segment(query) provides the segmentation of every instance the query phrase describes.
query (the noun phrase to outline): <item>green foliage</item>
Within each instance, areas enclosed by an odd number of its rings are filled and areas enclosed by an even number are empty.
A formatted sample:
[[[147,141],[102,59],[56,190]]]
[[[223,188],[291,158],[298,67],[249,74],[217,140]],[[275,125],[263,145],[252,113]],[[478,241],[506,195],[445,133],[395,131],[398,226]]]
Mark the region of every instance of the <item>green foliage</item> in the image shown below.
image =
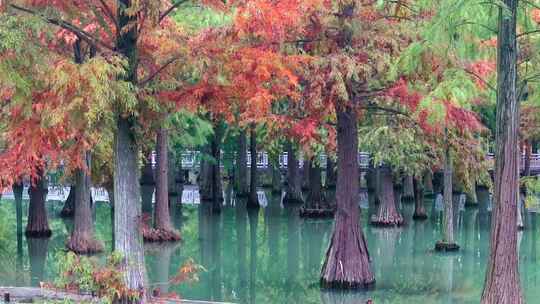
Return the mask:
[[[55,286],[70,291],[83,291],[90,292],[97,295],[106,303],[112,303],[117,299],[125,298],[136,299],[139,297],[139,291],[129,290],[123,281],[123,272],[121,267],[123,259],[121,254],[114,252],[108,258],[106,264],[102,266],[94,259],[84,256],[79,256],[71,252],[58,252],[56,256],[57,260],[63,261],[63,263],[58,263],[58,270],[59,276],[55,282]]]
[[[396,172],[403,171],[407,174],[421,176],[434,165],[437,159],[432,147],[428,145],[426,141],[422,140],[421,136],[415,128],[400,127],[396,125],[382,125],[378,126],[368,125],[370,126],[361,127],[359,131],[359,145],[361,150],[369,152],[375,165],[383,163],[392,167]]]

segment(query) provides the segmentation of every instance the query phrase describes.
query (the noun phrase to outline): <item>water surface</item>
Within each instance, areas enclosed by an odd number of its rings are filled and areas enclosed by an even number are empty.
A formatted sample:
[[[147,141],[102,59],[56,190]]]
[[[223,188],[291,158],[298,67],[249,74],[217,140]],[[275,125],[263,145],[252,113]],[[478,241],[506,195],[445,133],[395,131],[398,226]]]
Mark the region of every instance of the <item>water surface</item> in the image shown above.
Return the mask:
[[[178,292],[183,298],[241,303],[362,303],[371,298],[376,303],[478,303],[482,289],[485,267],[489,252],[489,234],[490,216],[487,193],[479,193],[480,206],[456,211],[456,239],[462,249],[459,253],[447,255],[434,253],[432,249],[440,234],[441,214],[432,198],[425,201],[430,218],[423,222],[412,222],[413,205],[405,202],[399,205],[408,225],[401,228],[374,228],[365,223],[375,208],[369,206],[365,192],[361,197],[362,215],[361,223],[366,235],[377,281],[374,291],[345,293],[323,292],[318,288],[318,277],[333,225],[333,220],[305,220],[298,217],[298,207],[282,207],[281,196],[260,191],[259,196],[266,206],[258,211],[247,211],[241,202],[227,195],[221,215],[212,214],[205,205],[198,204],[196,189],[188,188],[184,194],[184,205],[174,204],[171,212],[174,224],[182,232],[183,242],[166,245],[151,244],[145,245],[148,276],[153,286],[169,292]],[[26,239],[23,235],[18,237],[14,201],[2,198],[0,205],[0,285],[25,286],[38,286],[40,281],[54,281],[56,274],[56,252],[62,249],[72,225],[72,221],[62,219],[57,216],[63,206],[61,202],[50,200],[47,204],[53,236],[47,240]],[[526,230],[518,234],[522,286],[527,302],[532,303],[540,297],[540,287],[538,259],[538,214],[526,212],[525,220]],[[198,282],[176,286],[167,283],[176,273],[181,265],[191,257],[205,268]],[[95,214],[97,235],[110,250],[112,243],[111,215],[108,203],[97,202]],[[22,224],[24,230],[28,205],[25,199]]]

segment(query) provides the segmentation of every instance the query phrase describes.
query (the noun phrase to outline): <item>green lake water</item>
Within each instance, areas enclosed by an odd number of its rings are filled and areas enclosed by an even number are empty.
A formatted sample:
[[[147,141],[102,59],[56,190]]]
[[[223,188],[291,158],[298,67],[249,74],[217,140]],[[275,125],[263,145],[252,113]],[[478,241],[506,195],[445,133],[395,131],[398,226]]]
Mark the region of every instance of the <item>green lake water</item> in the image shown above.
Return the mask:
[[[456,239],[462,250],[455,254],[446,255],[433,252],[432,248],[439,237],[442,218],[432,199],[425,199],[430,219],[423,222],[412,222],[413,204],[402,202],[399,206],[408,224],[400,228],[377,228],[367,225],[368,216],[374,212],[374,208],[362,209],[361,223],[367,239],[377,283],[373,291],[344,293],[319,290],[318,277],[333,225],[333,220],[305,220],[298,217],[298,207],[281,207],[280,196],[261,193],[266,200],[266,206],[257,211],[248,211],[239,203],[227,198],[221,215],[214,215],[203,205],[173,205],[171,213],[175,225],[181,232],[183,241],[174,245],[145,244],[148,277],[153,286],[169,292],[174,291],[188,299],[223,301],[237,303],[364,303],[371,298],[375,304],[390,303],[479,303],[489,251],[489,236],[490,214],[487,207],[487,193],[479,193],[480,206],[456,212]],[[40,281],[54,281],[57,267],[56,252],[62,249],[73,222],[57,217],[63,203],[50,200],[47,204],[53,236],[47,240],[35,240],[18,237],[14,202],[3,198],[0,202],[0,286],[38,286]],[[527,228],[518,235],[521,281],[527,302],[536,303],[540,297],[539,235],[540,221],[536,213],[526,212],[524,220]],[[198,282],[176,286],[166,283],[190,257],[205,268]],[[97,235],[110,250],[112,243],[111,214],[108,203],[97,202],[95,214]],[[24,231],[28,204],[24,201],[22,225]]]

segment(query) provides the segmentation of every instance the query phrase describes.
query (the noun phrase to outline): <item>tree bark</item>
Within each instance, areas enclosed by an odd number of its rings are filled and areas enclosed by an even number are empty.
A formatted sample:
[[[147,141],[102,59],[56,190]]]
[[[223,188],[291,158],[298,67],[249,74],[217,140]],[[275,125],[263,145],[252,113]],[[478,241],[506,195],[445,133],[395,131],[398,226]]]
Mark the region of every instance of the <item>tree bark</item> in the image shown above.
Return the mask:
[[[442,236],[442,240],[437,242],[435,248],[438,251],[454,251],[459,250],[459,246],[455,243],[454,236],[454,217],[453,202],[452,177],[453,173],[452,164],[452,160],[450,154],[450,149],[447,142],[446,147],[444,163],[443,196],[444,207],[443,214]]]
[[[60,213],[60,217],[65,218],[69,218],[74,216],[75,212],[75,199],[76,185],[72,185],[69,192],[68,196]]]
[[[169,198],[169,163],[168,140],[168,130],[161,126],[157,132],[156,145],[156,188],[154,212],[154,229],[149,228],[147,223],[144,223],[143,234],[144,240],[152,242],[177,241],[180,239],[180,235],[174,228],[171,221]]]
[[[284,203],[295,204],[302,204],[303,202],[301,187],[301,183],[299,174],[299,170],[298,161],[294,149],[293,144],[290,140],[287,144],[287,151],[288,155],[287,162],[288,167],[287,182],[287,189],[285,197],[283,201]]]
[[[47,188],[44,174],[42,172],[37,180],[33,180],[29,189],[30,202],[28,214],[28,220],[25,233],[28,238],[46,238],[51,237],[52,233],[49,227],[47,214],[45,206],[45,201],[47,193]]]
[[[18,183],[13,184],[12,189],[14,196],[16,211],[17,236],[22,235],[22,212],[23,214],[22,205],[22,196],[24,188],[24,186],[22,182],[18,182]]]
[[[421,179],[422,178],[415,177],[413,183],[415,195],[415,206],[413,218],[415,220],[425,220],[428,218],[426,212],[424,205],[424,192],[423,183]]]
[[[516,26],[518,0],[502,0],[507,8],[499,7],[498,48],[498,92],[497,97],[495,169],[494,197],[494,208],[492,214],[490,251],[481,303],[486,304],[510,303],[519,304],[524,302],[520,284],[517,249],[517,203],[519,192],[519,152],[518,145],[520,118],[519,103],[517,99],[516,85],[517,77],[517,49]]]
[[[237,170],[236,175],[236,184],[235,182],[236,190],[236,195],[240,197],[246,197],[248,194],[248,185],[247,178],[248,174],[247,165],[247,143],[246,134],[245,130],[241,130],[238,139],[238,146],[236,162],[236,166]]]
[[[413,176],[409,175],[405,176],[405,177],[403,181],[403,194],[402,198],[405,200],[414,200],[415,197],[414,186]]]
[[[394,192],[394,186],[393,181],[392,170],[388,166],[384,166],[379,168],[380,176],[380,181],[381,187],[379,195],[379,205],[377,214],[374,214],[371,219],[371,224],[378,226],[399,226],[404,223],[402,215],[399,212],[396,207],[396,196]]]
[[[328,188],[335,188],[336,186],[336,165],[335,163],[329,155],[327,158],[326,168],[325,187]]]
[[[220,213],[223,200],[223,195],[221,179],[221,146],[223,134],[223,129],[222,124],[220,120],[215,122],[214,132],[214,136],[211,143],[211,150],[213,161],[211,167],[211,175],[210,173],[211,181],[210,183],[211,191],[212,211],[216,213]]]
[[[155,185],[154,170],[152,166],[152,155],[150,152],[145,158],[145,163],[142,170],[141,179],[140,177],[141,190],[142,212],[145,217],[151,218],[152,211],[153,207],[152,204],[152,200],[154,193],[155,189]]]
[[[282,191],[281,170],[279,162],[279,154],[277,153],[270,153],[270,162],[272,173],[272,192],[275,193],[280,193],[280,195]]]
[[[114,234],[115,238],[114,247],[116,251],[123,255],[124,262],[122,267],[124,272],[124,282],[130,290],[137,291],[141,293],[140,301],[135,301],[127,299],[119,299],[119,303],[132,303],[145,302],[146,294],[146,287],[144,253],[142,239],[141,227],[142,223],[141,218],[141,211],[138,166],[138,148],[133,136],[133,132],[130,127],[130,123],[128,119],[118,117],[117,130],[115,138],[114,191]]]
[[[426,192],[429,194],[433,194],[434,193],[433,178],[433,174],[431,171],[427,171],[424,176],[423,180],[425,191]]]
[[[358,147],[357,113],[353,110],[342,109],[336,106],[338,128],[337,132],[338,150],[338,170],[336,196],[337,208],[333,232],[321,272],[321,283],[322,287],[349,288],[366,288],[372,286],[375,282],[375,278],[370,266],[368,248],[362,231],[359,225],[359,209],[358,205],[359,181],[359,174],[357,157]]]
[[[91,197],[91,178],[84,169],[77,169],[75,173],[76,184],[77,184],[76,190],[74,228],[68,241],[66,247],[70,250],[78,254],[86,254],[95,253],[103,251],[103,244],[95,238],[94,225],[92,216]],[[85,152],[85,165],[88,171],[91,167],[91,157],[90,152]]]
[[[311,165],[311,160],[307,158],[308,157],[304,155],[303,165],[301,179],[301,189],[305,191],[309,191],[310,183],[310,175],[309,177]]]
[[[257,182],[258,178],[257,173],[257,142],[255,126],[253,124],[250,128],[250,152],[251,156],[250,177],[250,183],[249,194],[247,204],[247,208],[259,208],[259,202],[257,192]]]

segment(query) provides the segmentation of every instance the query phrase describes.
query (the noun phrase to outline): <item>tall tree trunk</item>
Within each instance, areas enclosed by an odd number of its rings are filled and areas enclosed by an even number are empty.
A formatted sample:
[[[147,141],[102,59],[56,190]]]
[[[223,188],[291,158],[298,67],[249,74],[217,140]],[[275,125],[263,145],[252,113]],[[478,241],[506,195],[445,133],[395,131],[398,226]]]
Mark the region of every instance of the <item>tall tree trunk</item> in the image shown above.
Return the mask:
[[[200,170],[198,180],[199,184],[200,198],[201,202],[207,202],[212,200],[212,169],[211,160],[207,158],[212,154],[211,149],[211,144],[207,144],[202,148],[202,152],[203,156],[201,159]]]
[[[17,236],[22,235],[22,215],[23,211],[22,206],[22,196],[24,188],[24,186],[22,182],[18,182],[18,183],[13,184],[12,189],[14,196],[16,210],[16,214]]]
[[[214,162],[212,163],[211,170],[211,190],[212,210],[215,214],[221,212],[221,208],[223,201],[223,195],[221,179],[221,146],[223,134],[223,128],[222,123],[219,119],[215,124],[214,132],[214,136],[211,143],[211,151]]]
[[[290,140],[287,144],[287,151],[288,155],[287,162],[288,167],[287,182],[287,189],[286,194],[284,199],[284,203],[297,204],[302,204],[303,202],[301,188],[301,181],[300,181],[298,161],[294,149],[293,144]]]
[[[247,178],[248,174],[247,169],[247,143],[246,134],[245,130],[241,130],[238,139],[238,146],[236,162],[236,166],[237,170],[236,174],[235,187],[236,195],[242,197],[246,197],[248,194],[248,185]]]
[[[329,155],[327,156],[326,171],[325,184],[325,188],[335,188],[336,186],[336,164]]]
[[[303,165],[301,179],[301,189],[305,191],[305,190],[309,190],[310,182],[310,177],[309,177],[311,165],[311,160],[306,157],[308,156],[304,155]]]
[[[444,162],[444,176],[443,183],[444,187],[443,192],[444,209],[443,214],[442,236],[442,240],[437,242],[435,248],[438,251],[454,251],[459,250],[459,246],[455,243],[454,236],[454,217],[453,202],[452,177],[453,173],[452,164],[452,160],[450,154],[450,149],[447,141]]]
[[[423,180],[425,191],[426,192],[429,194],[433,194],[434,192],[433,178],[433,174],[431,171],[427,171],[424,176]]]
[[[519,195],[519,153],[518,144],[520,120],[520,113],[516,90],[517,72],[517,49],[516,26],[518,0],[502,0],[506,7],[499,7],[498,48],[498,84],[496,125],[495,166],[494,201],[494,208],[492,213],[490,251],[481,303],[486,304],[510,303],[519,304],[524,303],[520,282],[517,248],[517,202]]]
[[[279,162],[279,154],[277,153],[270,153],[270,162],[272,173],[272,192],[275,193],[281,193],[282,189],[281,188],[282,184],[281,177],[281,170]]]
[[[324,207],[323,204],[322,183],[321,176],[321,169],[318,164],[313,161],[306,162],[310,165],[310,168],[306,168],[310,171],[308,175],[309,179],[309,185],[308,190],[309,188],[308,196],[306,202],[306,206],[310,209],[320,209]]]
[[[254,124],[250,128],[250,150],[251,156],[250,179],[250,189],[247,204],[247,208],[258,208],[259,204],[257,192],[257,151],[256,147],[257,145],[256,136],[257,136]]]
[[[142,170],[141,179],[140,177],[141,190],[142,212],[147,218],[151,219],[152,209],[153,208],[152,204],[153,194],[154,196],[155,185],[154,170],[152,166],[152,153],[148,153],[145,160],[145,163]]]
[[[427,216],[426,211],[424,205],[424,188],[421,178],[417,177],[415,177],[413,183],[415,195],[415,206],[413,218],[415,220],[423,220],[427,219]]]
[[[326,287],[349,288],[365,288],[375,284],[375,278],[370,266],[368,249],[365,238],[359,224],[359,209],[358,205],[359,181],[359,174],[357,157],[358,151],[357,113],[353,110],[336,108],[338,127],[337,133],[338,149],[338,170],[336,195],[337,207],[333,232],[321,272],[321,285]]]
[[[130,303],[145,302],[146,294],[146,287],[144,253],[142,239],[141,227],[142,223],[141,218],[142,210],[140,202],[140,196],[138,166],[138,149],[135,141],[133,132],[130,127],[130,123],[127,119],[118,117],[117,130],[115,138],[114,191],[114,234],[115,238],[114,247],[116,251],[123,255],[124,262],[123,264],[124,282],[130,290],[142,292],[141,297],[141,301],[132,301],[126,298],[118,300],[121,303]]]
[[[49,227],[47,214],[45,206],[45,201],[47,193],[47,188],[44,174],[40,173],[39,179],[32,181],[31,185],[29,189],[30,202],[28,216],[28,220],[25,233],[27,237],[42,238],[46,238],[51,237],[52,233]]]
[[[377,213],[373,215],[371,219],[371,223],[376,226],[399,226],[404,223],[402,215],[399,212],[396,207],[396,196],[394,191],[394,187],[392,171],[389,166],[384,166],[379,168],[380,176],[380,181],[381,187],[379,195],[379,205]]]
[[[156,147],[156,187],[154,215],[154,229],[148,229],[145,223],[145,228],[143,231],[143,236],[146,241],[157,241],[161,242],[166,241],[177,241],[180,239],[180,235],[174,228],[171,221],[169,198],[169,163],[168,140],[168,131],[166,128],[160,127],[157,132]]]
[[[70,188],[69,194],[64,203],[64,205],[60,213],[60,217],[65,218],[69,218],[74,216],[75,212],[75,201],[76,185],[71,185]]]
[[[95,238],[94,228],[94,224],[92,216],[91,197],[91,178],[84,169],[77,169],[75,173],[76,184],[77,184],[76,190],[74,228],[66,245],[69,250],[79,254],[86,254],[100,252],[103,250],[103,244]],[[85,152],[85,166],[89,171],[91,167],[91,157],[90,152]]]

